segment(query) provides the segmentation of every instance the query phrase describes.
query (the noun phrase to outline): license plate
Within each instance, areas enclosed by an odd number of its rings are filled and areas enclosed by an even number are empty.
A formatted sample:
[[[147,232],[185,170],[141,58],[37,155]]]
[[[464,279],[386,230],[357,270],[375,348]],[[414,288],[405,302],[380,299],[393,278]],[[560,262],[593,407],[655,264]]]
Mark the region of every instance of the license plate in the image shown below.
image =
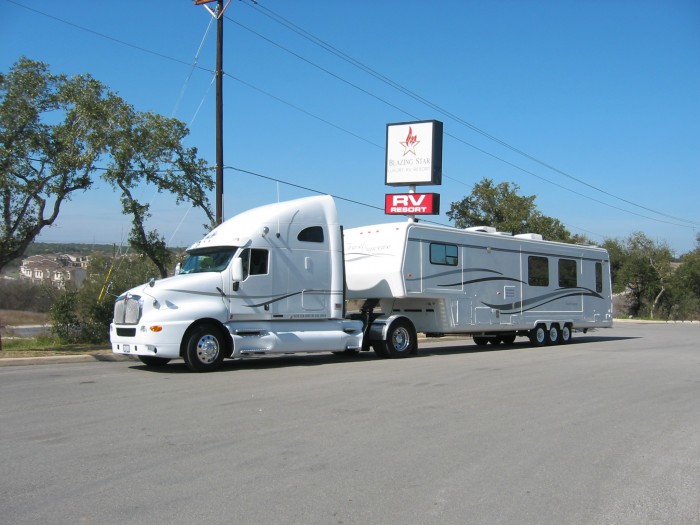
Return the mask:
[[[126,344],[122,346],[124,354],[125,353],[130,353],[130,345],[126,345]]]

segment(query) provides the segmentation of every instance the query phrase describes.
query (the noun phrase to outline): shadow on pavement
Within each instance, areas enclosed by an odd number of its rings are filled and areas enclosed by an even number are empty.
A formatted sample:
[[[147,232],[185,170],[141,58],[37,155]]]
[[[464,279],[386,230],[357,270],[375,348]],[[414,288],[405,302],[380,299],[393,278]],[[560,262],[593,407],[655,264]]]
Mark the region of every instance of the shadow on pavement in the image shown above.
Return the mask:
[[[368,361],[381,362],[387,362],[392,360],[378,358],[372,350],[352,356],[337,356],[331,353],[254,356],[233,360],[225,360],[221,367],[212,373],[219,373],[237,370],[258,370],[297,366],[298,367],[319,366]],[[522,338],[511,345],[506,344],[479,346],[475,344],[469,339],[463,341],[451,341],[441,345],[439,339],[422,339],[419,343],[418,354],[406,359],[417,359],[435,356],[482,353],[487,352],[499,352],[532,349],[528,339]],[[560,349],[573,348],[586,343],[629,340],[638,339],[634,336],[616,336],[590,335],[575,336],[569,344],[543,348]],[[164,366],[154,367],[136,363],[130,368],[155,373],[192,373],[182,360],[176,360]],[[425,343],[433,343],[427,347]]]

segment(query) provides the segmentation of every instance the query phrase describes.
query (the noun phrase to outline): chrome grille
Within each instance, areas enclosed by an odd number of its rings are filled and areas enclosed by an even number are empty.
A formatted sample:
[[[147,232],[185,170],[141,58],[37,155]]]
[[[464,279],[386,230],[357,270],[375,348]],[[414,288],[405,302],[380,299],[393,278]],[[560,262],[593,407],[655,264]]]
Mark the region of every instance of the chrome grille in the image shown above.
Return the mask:
[[[135,295],[124,295],[116,300],[114,310],[114,322],[117,324],[137,324],[140,318],[141,314],[140,297]]]

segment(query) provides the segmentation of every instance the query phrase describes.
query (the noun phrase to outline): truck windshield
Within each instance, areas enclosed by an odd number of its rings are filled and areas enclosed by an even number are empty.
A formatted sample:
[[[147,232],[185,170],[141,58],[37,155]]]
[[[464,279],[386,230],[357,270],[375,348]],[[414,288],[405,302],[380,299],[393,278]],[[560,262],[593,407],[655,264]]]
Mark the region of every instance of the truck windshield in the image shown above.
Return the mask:
[[[224,248],[213,248],[189,253],[180,270],[180,274],[198,273],[207,272],[221,272],[226,268],[237,249],[236,247],[226,247]]]

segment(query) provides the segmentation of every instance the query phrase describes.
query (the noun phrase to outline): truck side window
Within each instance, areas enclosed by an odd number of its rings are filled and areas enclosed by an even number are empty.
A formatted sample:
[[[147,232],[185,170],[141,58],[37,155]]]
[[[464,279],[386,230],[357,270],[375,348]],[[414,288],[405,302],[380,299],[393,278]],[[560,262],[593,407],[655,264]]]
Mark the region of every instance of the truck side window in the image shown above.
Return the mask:
[[[243,262],[244,280],[250,275],[263,275],[268,273],[268,266],[269,254],[268,250],[262,249],[247,249],[242,252],[241,258]]]
[[[528,284],[531,286],[549,286],[549,268],[547,257],[530,256],[528,258]]]
[[[453,266],[458,266],[458,249],[456,245],[437,243],[430,243],[430,261],[432,264]]]
[[[305,242],[309,242],[324,243],[324,234],[322,226],[313,226],[304,229],[297,235],[297,240]]]
[[[573,288],[578,286],[577,275],[577,265],[575,260],[565,259],[559,259],[558,266],[559,276],[558,278],[560,287],[565,288]]]

